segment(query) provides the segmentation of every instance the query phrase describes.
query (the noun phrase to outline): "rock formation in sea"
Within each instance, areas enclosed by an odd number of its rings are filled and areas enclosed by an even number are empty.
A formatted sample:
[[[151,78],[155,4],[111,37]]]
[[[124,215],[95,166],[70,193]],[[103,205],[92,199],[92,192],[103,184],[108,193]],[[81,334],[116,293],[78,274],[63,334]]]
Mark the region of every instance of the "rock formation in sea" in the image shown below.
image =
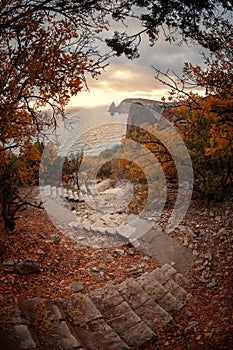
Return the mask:
[[[116,111],[116,106],[114,102],[112,102],[110,106],[108,111],[109,111],[111,115],[114,115]]]

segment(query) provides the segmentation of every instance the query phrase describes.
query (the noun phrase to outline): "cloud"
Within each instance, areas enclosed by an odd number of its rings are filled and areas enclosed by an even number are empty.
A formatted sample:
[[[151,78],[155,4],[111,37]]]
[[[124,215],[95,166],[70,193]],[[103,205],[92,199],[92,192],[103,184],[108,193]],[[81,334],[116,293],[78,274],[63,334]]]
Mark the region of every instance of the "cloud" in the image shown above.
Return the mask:
[[[131,92],[139,90],[146,92],[156,89],[161,89],[162,87],[160,83],[154,79],[155,71],[152,67],[153,66],[165,72],[168,70],[181,74],[182,68],[184,66],[184,62],[190,61],[196,63],[201,63],[200,56],[197,51],[197,48],[179,47],[172,46],[170,47],[159,45],[158,47],[143,49],[140,59],[133,60],[128,60],[125,58],[114,58],[105,72],[96,80],[88,81],[90,89],[93,88],[102,89],[106,91],[127,91]]]
[[[185,62],[190,62],[201,65],[202,61],[200,53],[204,49],[199,46],[189,46],[184,43],[181,46],[174,43],[171,44],[165,41],[164,37],[162,35],[156,43],[154,47],[150,47],[148,39],[149,38],[143,37],[140,47],[140,56],[138,59],[130,60],[124,57],[115,57],[110,60],[109,65],[103,73],[99,76],[98,80],[87,79],[88,86],[90,90],[90,94],[94,98],[89,98],[90,105],[99,99],[94,97],[96,95],[101,96],[105,95],[106,99],[111,98],[115,95],[122,96],[122,99],[128,97],[137,95],[146,96],[151,98],[156,95],[162,97],[166,88],[154,79],[155,72],[152,65],[165,73],[168,69],[180,75]],[[81,96],[87,96],[87,93],[80,92],[79,100],[82,100]],[[136,29],[136,24],[132,23],[131,29]]]

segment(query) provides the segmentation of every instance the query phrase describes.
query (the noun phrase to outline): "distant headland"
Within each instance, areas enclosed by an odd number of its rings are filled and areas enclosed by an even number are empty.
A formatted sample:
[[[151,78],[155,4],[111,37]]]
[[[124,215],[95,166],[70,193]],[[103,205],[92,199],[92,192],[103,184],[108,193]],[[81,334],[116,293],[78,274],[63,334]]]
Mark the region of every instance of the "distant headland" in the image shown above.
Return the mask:
[[[127,120],[126,137],[129,139],[134,132],[142,123],[147,123],[153,126],[156,122],[158,130],[169,128],[174,121],[176,117],[174,111],[172,110],[175,105],[174,103],[167,103],[160,101],[148,99],[140,98],[129,98],[122,100],[117,107],[113,101],[108,109],[109,113],[113,116],[117,113],[124,113],[128,114]]]
[[[134,103],[140,104],[144,106],[152,109],[156,111],[161,113],[166,107],[170,108],[174,106],[174,104],[170,103],[165,103],[161,101],[154,100],[141,98],[128,98],[123,100],[122,100],[118,106],[115,105],[115,102],[112,102],[108,110],[111,115],[113,115],[116,113],[128,113],[131,105]]]

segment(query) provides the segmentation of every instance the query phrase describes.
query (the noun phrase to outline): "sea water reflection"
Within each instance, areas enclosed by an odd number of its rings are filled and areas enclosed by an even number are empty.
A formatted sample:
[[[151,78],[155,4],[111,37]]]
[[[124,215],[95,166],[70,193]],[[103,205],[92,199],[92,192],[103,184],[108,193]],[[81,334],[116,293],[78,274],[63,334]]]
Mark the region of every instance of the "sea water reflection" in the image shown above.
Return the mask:
[[[126,123],[128,115],[127,113],[116,113],[113,117],[108,111],[108,105],[75,111],[64,121],[60,125],[57,131],[58,142],[60,142],[59,155],[64,156],[82,151],[86,154],[94,156],[102,152],[103,150],[110,149],[117,145],[120,145],[122,137],[125,135],[126,127]]]

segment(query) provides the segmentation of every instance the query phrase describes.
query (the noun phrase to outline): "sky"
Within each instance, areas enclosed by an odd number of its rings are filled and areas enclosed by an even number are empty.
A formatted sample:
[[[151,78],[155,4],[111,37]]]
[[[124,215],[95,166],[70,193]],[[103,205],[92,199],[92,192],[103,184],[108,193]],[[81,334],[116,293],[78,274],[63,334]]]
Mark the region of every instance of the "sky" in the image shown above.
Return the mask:
[[[153,66],[164,72],[168,70],[173,71],[179,75],[182,71],[185,62],[191,62],[194,64],[201,64],[202,61],[200,53],[204,50],[200,46],[188,45],[184,43],[180,45],[173,43],[166,42],[163,37],[158,40],[154,47],[150,47],[148,38],[145,35],[140,46],[140,56],[138,59],[130,60],[125,57],[115,57],[108,61],[109,65],[101,75],[95,80],[91,78],[87,78],[89,92],[85,89],[76,96],[72,98],[68,106],[72,108],[77,107],[92,107],[105,104],[110,104],[114,101],[117,105],[125,98],[135,97],[146,98],[160,101],[163,96],[168,96],[168,89],[155,80],[155,70],[151,67]],[[130,31],[135,29],[137,24],[132,23]]]

